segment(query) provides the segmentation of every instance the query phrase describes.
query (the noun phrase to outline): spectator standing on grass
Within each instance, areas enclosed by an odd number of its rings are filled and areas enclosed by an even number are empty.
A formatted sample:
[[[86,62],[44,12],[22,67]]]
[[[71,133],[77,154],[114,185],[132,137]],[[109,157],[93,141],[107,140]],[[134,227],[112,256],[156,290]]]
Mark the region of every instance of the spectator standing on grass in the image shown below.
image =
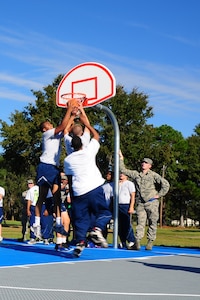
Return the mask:
[[[104,185],[102,186],[103,188],[104,193],[106,201],[108,207],[111,212],[112,216],[113,214],[113,200],[114,194],[113,196],[114,182],[114,173],[112,169],[113,168],[109,168],[109,169],[106,174],[105,179],[106,177],[106,181]],[[108,234],[108,230],[107,226],[104,232],[103,231],[103,235],[106,239]],[[109,224],[109,228],[111,228],[113,225],[113,219],[111,219]]]
[[[30,229],[30,242],[29,240],[28,244],[35,244],[37,240],[36,241],[36,236],[34,233],[33,225],[35,222],[35,207],[37,203],[39,195],[39,188],[38,186],[33,184],[33,186],[28,190],[26,195],[27,207],[27,216],[29,217]]]
[[[71,200],[69,190],[68,178],[67,177],[62,171],[61,174],[61,201],[62,199],[61,208],[61,221],[64,227],[65,231],[70,232],[70,216],[71,204]],[[69,248],[69,244],[68,237],[64,236],[60,236],[61,240],[62,239],[60,244],[55,246],[55,249],[58,250],[68,249]]]
[[[54,236],[53,227],[54,220],[53,213],[53,204],[54,206],[52,194],[50,190],[49,188],[49,190],[46,200],[43,202],[41,214],[41,233],[43,240],[44,244],[47,245],[51,243],[53,243]]]
[[[148,219],[148,223],[147,238],[148,242],[146,246],[146,250],[152,250],[153,243],[156,238],[157,228],[157,224],[159,217],[159,198],[165,196],[169,190],[170,185],[168,181],[162,177],[157,173],[151,170],[153,162],[150,158],[144,158],[141,163],[141,171],[126,169],[124,162],[124,158],[121,150],[119,154],[120,160],[120,171],[127,175],[131,179],[134,181],[136,188],[136,206],[137,222],[135,238],[136,238],[135,247],[136,250],[140,250],[140,240],[144,237],[146,222]]]
[[[120,174],[119,183],[119,205],[118,226],[118,233],[121,243],[122,248],[126,248],[130,250],[134,250],[135,248],[135,239],[134,232],[132,226],[132,214],[134,213],[135,197],[135,191],[136,191],[134,183],[127,179],[129,178],[125,175],[125,174],[121,172]],[[128,246],[127,244],[128,241]]]
[[[4,213],[3,210],[3,199],[5,195],[5,189],[2,187],[0,187],[0,241],[1,243],[3,239],[2,234],[2,225]]]
[[[21,210],[22,215],[21,219],[22,229],[22,238],[18,239],[21,241],[25,241],[26,239],[27,230],[28,224],[27,205],[27,203],[26,196],[29,189],[34,186],[34,181],[32,179],[28,179],[27,182],[28,189],[23,192],[22,195],[21,201],[22,207],[22,212]]]

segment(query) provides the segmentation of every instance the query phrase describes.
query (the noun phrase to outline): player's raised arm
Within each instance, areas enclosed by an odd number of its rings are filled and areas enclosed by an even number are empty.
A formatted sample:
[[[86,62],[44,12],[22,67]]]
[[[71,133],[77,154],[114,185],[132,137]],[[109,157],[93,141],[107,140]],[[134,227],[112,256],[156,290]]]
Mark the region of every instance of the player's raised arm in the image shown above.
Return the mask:
[[[90,124],[86,114],[81,114],[80,116],[80,120],[88,129],[93,136],[93,138],[97,140],[98,142],[99,140],[99,135],[98,133]]]
[[[66,127],[65,127],[64,131],[64,135],[69,134],[71,131],[74,124],[75,115],[71,115]]]
[[[70,119],[73,108],[73,103],[69,103],[71,102],[69,100],[66,113],[60,125],[58,125],[55,129],[55,135],[62,131],[64,131],[64,130],[67,126]]]

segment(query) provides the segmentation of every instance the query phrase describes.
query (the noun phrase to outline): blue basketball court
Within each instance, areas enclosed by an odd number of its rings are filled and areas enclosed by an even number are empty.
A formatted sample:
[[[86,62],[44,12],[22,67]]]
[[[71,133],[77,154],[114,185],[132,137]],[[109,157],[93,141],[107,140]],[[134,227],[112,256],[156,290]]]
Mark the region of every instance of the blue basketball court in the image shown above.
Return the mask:
[[[199,284],[200,268],[200,249],[165,247],[160,247],[154,246],[152,251],[146,251],[144,247],[139,251],[116,249],[110,247],[106,249],[98,248],[85,248],[80,258],[73,258],[72,251],[62,252],[58,252],[54,249],[55,245],[45,245],[40,243],[33,245],[22,243],[12,239],[4,239],[0,246],[0,299],[49,299],[109,299],[148,299],[189,299],[196,298],[200,299],[200,288]]]
[[[72,263],[70,262],[91,261],[117,259],[126,259],[131,258],[138,259],[162,256],[181,255],[200,255],[200,249],[193,249],[166,247],[162,247],[154,246],[153,251],[146,251],[144,247],[139,251],[133,251],[121,249],[115,249],[111,246],[108,248],[85,248],[82,254],[79,258],[74,258],[72,254],[73,250],[73,247],[69,250],[65,252],[57,251],[55,249],[55,244],[45,245],[42,243],[38,243],[34,245],[29,245],[28,243],[22,242],[21,243],[15,240],[11,239],[4,239],[0,246],[0,268],[5,267],[14,266],[18,266],[40,264],[47,264],[67,262]]]

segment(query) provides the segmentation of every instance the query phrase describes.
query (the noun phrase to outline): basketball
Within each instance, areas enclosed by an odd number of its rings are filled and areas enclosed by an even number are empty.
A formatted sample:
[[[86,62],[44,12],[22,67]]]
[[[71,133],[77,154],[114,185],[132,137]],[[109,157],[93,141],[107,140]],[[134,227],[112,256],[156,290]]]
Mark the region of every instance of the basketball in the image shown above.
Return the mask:
[[[72,104],[73,107],[79,107],[79,104],[77,99],[73,98],[72,98],[67,102],[71,102],[69,103]]]

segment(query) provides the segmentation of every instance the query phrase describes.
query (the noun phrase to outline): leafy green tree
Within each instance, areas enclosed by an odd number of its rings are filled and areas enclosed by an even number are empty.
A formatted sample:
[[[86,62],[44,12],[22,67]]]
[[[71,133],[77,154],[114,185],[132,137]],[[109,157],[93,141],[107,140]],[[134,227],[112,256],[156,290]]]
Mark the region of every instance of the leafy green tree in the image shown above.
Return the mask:
[[[55,109],[55,93],[61,77],[57,77],[53,84],[44,88],[44,91],[33,91],[33,93],[36,98],[35,104],[29,104],[22,112],[16,111],[10,116],[11,125],[8,125],[6,122],[0,121],[1,127],[1,136],[4,138],[1,144],[4,150],[3,155],[6,169],[18,175],[26,174],[26,176],[35,175],[35,167],[38,163],[41,152],[41,133],[39,130],[39,124],[43,121],[48,119],[56,125],[61,122],[61,120],[64,114],[64,110],[59,108]]]
[[[200,221],[200,129],[199,131],[200,127],[198,124],[195,129],[195,134],[190,137],[187,138],[187,143],[188,145],[187,150],[185,154],[184,161],[185,168],[183,170],[181,175],[183,176],[187,183],[187,189],[185,189],[185,193],[182,193],[186,207],[187,216],[191,218],[193,218]],[[184,194],[187,193],[186,195]]]
[[[199,153],[200,125],[197,125],[195,129],[195,135],[185,140],[181,133],[166,125],[155,128],[146,122],[153,116],[153,109],[148,102],[148,95],[135,89],[129,93],[125,91],[124,87],[118,85],[116,96],[104,102],[103,105],[112,110],[118,122],[120,133],[121,148],[124,155],[126,165],[130,168],[139,170],[141,161],[143,157],[151,157],[154,161],[154,170],[162,175],[163,166],[165,166],[165,176],[169,181],[171,185],[170,193],[166,196],[166,219],[172,219],[180,213],[180,203],[183,203],[182,208],[185,214],[193,216],[194,202],[200,207],[199,200],[200,164]],[[2,139],[2,144],[3,151],[0,163],[1,168],[0,177],[2,184],[6,183],[7,197],[7,213],[13,217],[20,208],[21,192],[26,189],[26,180],[30,177],[34,178],[36,173],[36,169],[41,153],[41,138],[42,134],[39,130],[39,124],[46,119],[50,120],[55,126],[59,124],[64,116],[65,110],[55,106],[56,91],[63,75],[59,75],[51,84],[47,86],[41,91],[31,91],[35,97],[35,103],[30,103],[22,112],[16,111],[10,116],[10,125],[1,120],[0,122],[1,126],[0,131]],[[114,132],[110,119],[104,112],[93,108],[86,108],[86,112],[92,125],[99,131],[101,139],[101,147],[97,158],[97,162],[103,174],[107,171],[108,164],[113,162]],[[64,144],[61,159],[61,168],[65,153]]]
[[[181,226],[184,226],[183,221],[187,218],[191,218],[195,220],[200,220],[200,150],[200,146],[199,126],[197,126],[195,130],[195,134],[180,143],[184,146],[180,148],[180,155],[176,156],[176,163],[172,165],[172,170],[170,170],[170,175],[173,175],[171,181],[172,183],[170,197],[170,210],[168,210],[169,218],[172,219],[172,211],[176,219],[180,218],[181,222]]]
[[[126,92],[122,86],[117,86],[117,92],[115,97],[111,98],[103,103],[108,108],[113,112],[118,122],[120,133],[121,148],[127,163],[135,168],[138,168],[141,160],[149,150],[152,140],[153,125],[147,125],[147,120],[153,116],[152,107],[148,105],[148,96],[134,88],[131,93]],[[114,145],[114,130],[109,117],[99,110],[94,113],[94,109],[89,109],[89,118],[92,124],[94,124],[99,131],[101,136],[101,148],[98,156],[102,171],[106,170],[109,162],[112,161]]]
[[[52,84],[45,87],[43,91],[32,91],[36,99],[34,104],[30,103],[22,112],[16,111],[10,117],[11,125],[3,121],[0,121],[1,129],[0,129],[3,140],[1,144],[4,151],[2,155],[3,159],[1,163],[1,167],[6,169],[6,179],[9,192],[9,198],[17,201],[18,198],[17,191],[7,179],[12,178],[20,187],[19,180],[25,181],[29,177],[35,177],[36,171],[36,167],[39,161],[39,157],[41,153],[41,134],[38,129],[41,122],[49,118],[55,126],[60,123],[64,115],[64,109],[55,107],[56,90],[63,76],[59,75]],[[133,164],[137,163],[147,150],[139,148],[138,141],[144,145],[151,140],[151,132],[154,126],[146,124],[147,119],[153,115],[152,111],[152,107],[148,106],[148,96],[134,89],[131,93],[127,93],[122,86],[118,86],[116,96],[103,103],[112,110],[118,120],[121,134],[121,141],[122,149],[126,154],[126,158]],[[87,112],[92,125],[94,125],[100,131],[102,145],[98,157],[98,163],[102,172],[105,172],[110,161],[112,161],[114,140],[114,132],[110,120],[104,113],[88,107]],[[65,155],[65,150],[63,146],[62,162]]]

